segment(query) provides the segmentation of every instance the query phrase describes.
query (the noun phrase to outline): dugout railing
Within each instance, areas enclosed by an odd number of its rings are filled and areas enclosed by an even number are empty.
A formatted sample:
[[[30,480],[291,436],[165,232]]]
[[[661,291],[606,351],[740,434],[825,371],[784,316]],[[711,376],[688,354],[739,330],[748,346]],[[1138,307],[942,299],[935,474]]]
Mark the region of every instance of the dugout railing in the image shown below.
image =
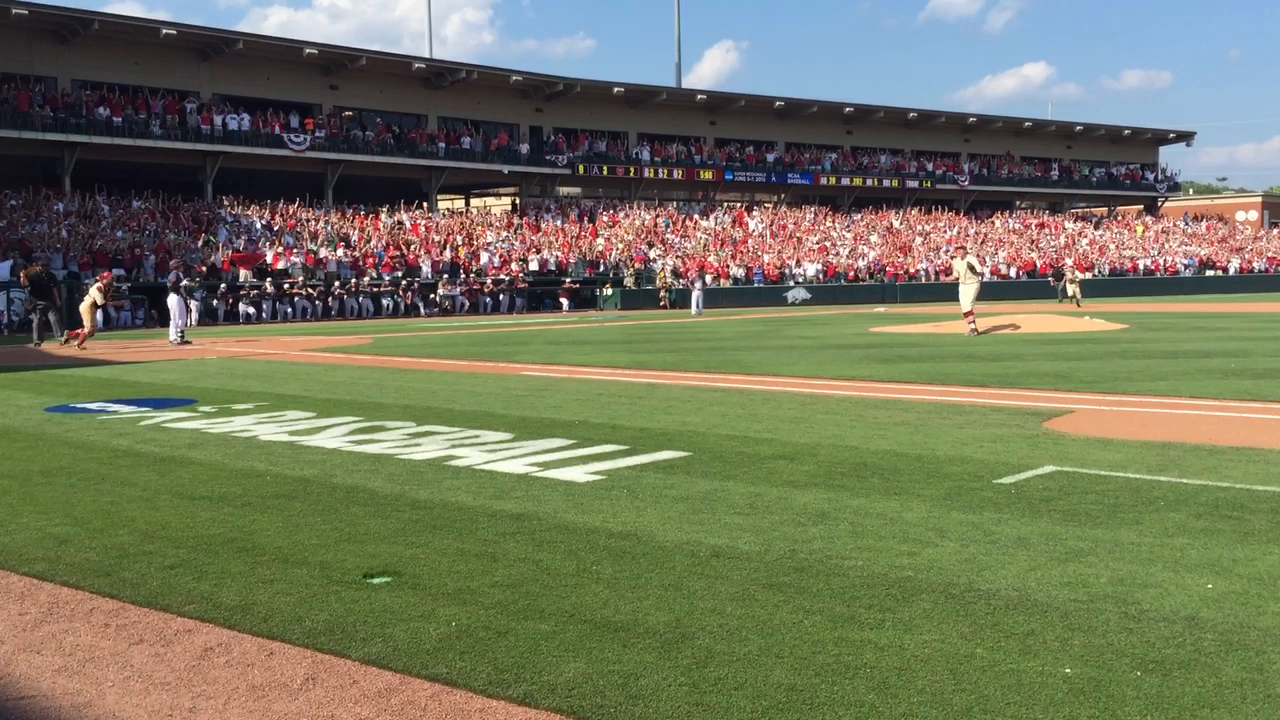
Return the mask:
[[[549,276],[528,278],[529,286],[524,291],[526,313],[558,311],[561,307],[559,299],[563,283],[567,280],[578,286],[571,291],[570,304],[573,310],[617,310],[621,296],[618,291],[622,278],[607,275],[571,278]],[[167,287],[164,283],[118,281],[112,300],[127,300],[132,319],[127,325],[114,308],[103,315],[101,327],[104,331],[129,327],[162,327],[168,324]],[[0,283],[0,334],[30,334],[31,315],[27,303],[27,294],[17,279]],[[64,328],[76,330],[81,324],[77,308],[85,293],[85,285],[70,276],[59,284],[63,308],[62,320]],[[216,319],[215,299],[221,281],[202,281],[193,293],[199,300],[201,324],[209,324]],[[266,282],[256,281],[248,282],[227,281],[228,290],[234,297],[247,290],[262,290]],[[419,280],[418,285],[422,293],[433,294],[438,291],[438,281]],[[483,315],[481,303],[473,302],[466,315]],[[384,318],[382,304],[374,300],[374,318]],[[332,284],[317,280],[307,282],[312,287],[332,288]],[[260,298],[251,303],[260,316],[264,307]],[[224,316],[234,322],[237,317],[234,307],[228,309]],[[391,288],[399,289],[402,279],[390,279]],[[295,281],[286,279],[274,281],[276,288]],[[359,319],[339,314],[338,319]],[[374,281],[375,294],[382,281]],[[494,303],[493,313],[497,312],[498,304]]]

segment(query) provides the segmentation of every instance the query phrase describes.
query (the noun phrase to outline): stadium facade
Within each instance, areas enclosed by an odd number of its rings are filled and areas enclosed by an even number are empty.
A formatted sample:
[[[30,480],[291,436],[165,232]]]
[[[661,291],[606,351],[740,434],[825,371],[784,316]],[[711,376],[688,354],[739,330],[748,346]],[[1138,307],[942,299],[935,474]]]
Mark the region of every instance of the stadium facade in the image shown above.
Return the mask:
[[[0,183],[88,188],[101,183],[119,188],[148,183],[180,187],[186,194],[240,192],[270,196],[306,193],[318,198],[365,201],[398,197],[433,201],[439,193],[468,193],[509,186],[525,198],[577,187],[584,194],[636,199],[724,196],[840,204],[925,203],[963,208],[976,201],[1066,208],[1081,204],[1158,206],[1179,191],[1175,180],[1161,176],[1138,181],[980,176],[967,172],[969,159],[981,156],[1090,164],[1095,169],[1121,163],[1159,168],[1161,147],[1194,141],[1195,132],[728,93],[569,78],[318,44],[147,19],[5,0],[0,2],[0,85],[42,86],[45,92],[148,89],[206,101],[320,117],[332,111],[344,118],[433,130],[468,125],[509,139],[511,151],[451,148],[322,144],[303,138],[258,142],[110,125],[18,113],[12,102],[0,123]],[[635,149],[646,139],[697,138],[711,148],[729,142],[782,149],[815,146],[836,153],[866,149],[904,150],[959,162],[960,172],[851,171],[837,167],[792,167],[755,158],[752,164],[645,162],[633,158],[567,157],[542,143],[545,133],[607,133]],[[528,156],[518,156],[513,149],[527,136],[532,147]]]

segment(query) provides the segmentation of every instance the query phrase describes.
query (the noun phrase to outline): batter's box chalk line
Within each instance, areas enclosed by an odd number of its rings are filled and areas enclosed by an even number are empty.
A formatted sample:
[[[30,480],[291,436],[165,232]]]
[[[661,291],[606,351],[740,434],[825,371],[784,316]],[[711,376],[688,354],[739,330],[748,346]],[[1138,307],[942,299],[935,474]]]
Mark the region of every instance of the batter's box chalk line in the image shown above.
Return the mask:
[[[1148,475],[1055,466],[1050,465],[994,480],[994,484],[1011,484],[1054,473],[1067,473],[1119,478],[1145,480],[1190,485],[1220,487],[1268,492],[1280,492],[1280,486],[1263,486],[1188,479],[1164,476]]]

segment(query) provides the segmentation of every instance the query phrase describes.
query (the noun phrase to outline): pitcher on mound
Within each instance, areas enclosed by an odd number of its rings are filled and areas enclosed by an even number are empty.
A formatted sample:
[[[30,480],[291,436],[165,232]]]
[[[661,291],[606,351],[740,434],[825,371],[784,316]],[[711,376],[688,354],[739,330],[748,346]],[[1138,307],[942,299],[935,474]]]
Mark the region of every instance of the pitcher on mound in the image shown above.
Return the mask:
[[[960,244],[954,248],[955,256],[951,259],[952,269],[952,279],[958,282],[960,309],[969,328],[968,336],[976,336],[980,334],[977,326],[975,312],[975,304],[979,294],[984,270],[976,258],[969,256],[966,245]]]

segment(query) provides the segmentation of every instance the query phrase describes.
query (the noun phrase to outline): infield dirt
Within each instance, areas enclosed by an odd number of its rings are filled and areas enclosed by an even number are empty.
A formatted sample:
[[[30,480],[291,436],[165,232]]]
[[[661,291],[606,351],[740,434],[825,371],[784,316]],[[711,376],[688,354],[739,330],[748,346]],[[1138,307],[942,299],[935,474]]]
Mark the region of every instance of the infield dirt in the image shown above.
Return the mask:
[[[1031,334],[1054,334],[1113,331],[1127,329],[1126,325],[1108,322],[1100,319],[1050,314],[1013,314],[983,318],[981,324],[981,335],[1010,333]],[[910,334],[931,334],[962,335],[967,333],[969,327],[961,317],[954,320],[929,323],[886,326],[870,328],[872,332]]]

